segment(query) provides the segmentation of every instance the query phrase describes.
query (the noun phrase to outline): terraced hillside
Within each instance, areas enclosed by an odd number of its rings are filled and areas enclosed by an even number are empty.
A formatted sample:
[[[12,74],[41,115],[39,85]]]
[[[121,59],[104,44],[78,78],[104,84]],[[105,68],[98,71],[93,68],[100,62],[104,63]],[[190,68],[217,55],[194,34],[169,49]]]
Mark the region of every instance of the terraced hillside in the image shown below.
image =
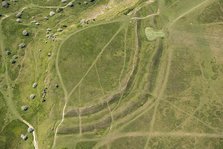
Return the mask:
[[[193,148],[204,149],[219,149],[223,148],[223,59],[223,0],[45,0],[2,0],[0,10],[0,140],[0,149],[132,149],[172,149],[178,148],[189,149]]]

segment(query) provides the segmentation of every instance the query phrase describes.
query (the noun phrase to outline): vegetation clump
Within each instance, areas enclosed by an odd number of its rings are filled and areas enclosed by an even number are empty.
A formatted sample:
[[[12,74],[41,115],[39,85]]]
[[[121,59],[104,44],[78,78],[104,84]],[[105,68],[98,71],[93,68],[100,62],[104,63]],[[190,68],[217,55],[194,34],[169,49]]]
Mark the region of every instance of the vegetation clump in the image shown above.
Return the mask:
[[[145,33],[148,40],[151,41],[155,40],[156,39],[161,37],[162,39],[165,35],[166,34],[162,31],[158,31],[150,27],[146,27],[145,29]]]

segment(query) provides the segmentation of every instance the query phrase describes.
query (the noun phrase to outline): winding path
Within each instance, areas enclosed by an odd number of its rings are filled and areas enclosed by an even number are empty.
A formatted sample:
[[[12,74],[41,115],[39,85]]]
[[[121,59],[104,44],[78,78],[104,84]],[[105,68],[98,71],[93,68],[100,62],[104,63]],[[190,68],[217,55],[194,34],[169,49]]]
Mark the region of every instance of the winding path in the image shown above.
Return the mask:
[[[3,61],[3,63],[2,63],[5,67],[5,77],[7,85],[7,93],[5,94],[9,95],[4,97],[6,100],[7,105],[9,108],[9,109],[14,116],[29,127],[34,128],[31,124],[22,118],[16,109],[16,108],[13,101],[13,93],[10,83],[11,85],[11,81],[12,82],[9,76],[8,71],[7,60],[6,62],[7,56],[6,58],[5,53],[4,48],[5,50],[3,39],[4,41],[4,35],[2,31],[2,21],[7,18],[14,14],[14,13],[9,14],[11,15],[6,15],[5,17],[0,20],[0,42],[2,55]],[[32,132],[33,138],[33,144],[35,149],[38,149],[38,145],[37,136],[35,131]],[[23,10],[27,8],[25,7],[21,9]]]

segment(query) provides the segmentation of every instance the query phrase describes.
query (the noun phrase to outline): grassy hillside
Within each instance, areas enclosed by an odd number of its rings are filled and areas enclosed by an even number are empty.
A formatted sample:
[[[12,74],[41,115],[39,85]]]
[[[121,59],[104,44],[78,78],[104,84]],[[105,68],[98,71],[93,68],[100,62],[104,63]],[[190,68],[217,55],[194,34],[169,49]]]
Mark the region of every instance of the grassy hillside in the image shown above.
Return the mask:
[[[106,148],[113,149],[163,149],[182,148],[187,149],[196,148],[201,149],[205,148],[216,149],[223,148],[223,109],[222,93],[223,83],[223,39],[223,0],[97,0],[68,0],[63,3],[59,0],[20,0],[16,1],[7,1],[8,7],[0,6],[0,133],[0,148],[5,149],[65,149],[102,149]],[[29,138],[23,141],[21,134],[25,135]],[[31,133],[26,130],[30,127],[35,130]],[[28,35],[24,35],[24,31],[28,31]],[[28,107],[25,111],[24,106]]]

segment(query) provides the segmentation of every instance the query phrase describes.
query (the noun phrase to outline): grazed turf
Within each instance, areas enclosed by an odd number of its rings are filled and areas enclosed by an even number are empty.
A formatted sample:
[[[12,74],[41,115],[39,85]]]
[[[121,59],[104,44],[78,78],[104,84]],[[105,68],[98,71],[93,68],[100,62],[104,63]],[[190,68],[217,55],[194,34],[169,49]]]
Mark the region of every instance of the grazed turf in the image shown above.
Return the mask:
[[[34,148],[38,149],[59,148],[76,149],[130,148],[134,149],[141,148],[183,148],[187,149],[194,148],[222,148],[222,118],[223,60],[222,43],[223,31],[222,26],[223,0],[157,0],[153,1],[141,0],[96,0],[92,2],[87,0],[87,4],[80,0],[73,1],[75,6],[70,7],[58,0],[38,1],[21,0],[17,2],[10,1],[9,9],[0,7],[0,13],[4,15],[0,17],[0,110],[0,148]],[[16,23],[16,14],[23,10],[22,23]],[[30,36],[26,37],[21,34],[25,28],[30,32]],[[28,135],[29,139],[25,141],[19,138],[22,133]],[[11,65],[11,60],[15,55],[19,56],[16,63]],[[27,132],[28,126],[32,126],[35,130],[33,134]],[[17,46],[22,42],[26,43],[27,47],[22,49]],[[25,112],[20,109],[24,105],[28,105],[29,109]],[[33,101],[28,98],[33,93],[37,95]],[[57,13],[53,17],[48,15],[51,10]],[[48,39],[46,35],[56,36],[56,39]],[[44,87],[47,93],[44,99],[42,96]],[[33,82],[38,82],[37,88],[32,87]],[[64,8],[61,12],[56,12],[58,8]],[[40,25],[31,22],[36,20]],[[48,34],[47,28],[51,28]],[[12,54],[7,54],[8,50]]]
[[[95,27],[90,28],[77,33],[72,36],[67,40],[65,42],[61,48],[59,67],[66,87],[68,91],[71,91],[72,87],[74,87],[85,73],[102,49],[110,39],[114,33],[118,30],[119,26],[119,23],[114,23],[106,25],[102,25]],[[97,37],[99,38],[94,38]],[[96,44],[99,43],[101,44]],[[68,71],[71,70],[73,71]]]

